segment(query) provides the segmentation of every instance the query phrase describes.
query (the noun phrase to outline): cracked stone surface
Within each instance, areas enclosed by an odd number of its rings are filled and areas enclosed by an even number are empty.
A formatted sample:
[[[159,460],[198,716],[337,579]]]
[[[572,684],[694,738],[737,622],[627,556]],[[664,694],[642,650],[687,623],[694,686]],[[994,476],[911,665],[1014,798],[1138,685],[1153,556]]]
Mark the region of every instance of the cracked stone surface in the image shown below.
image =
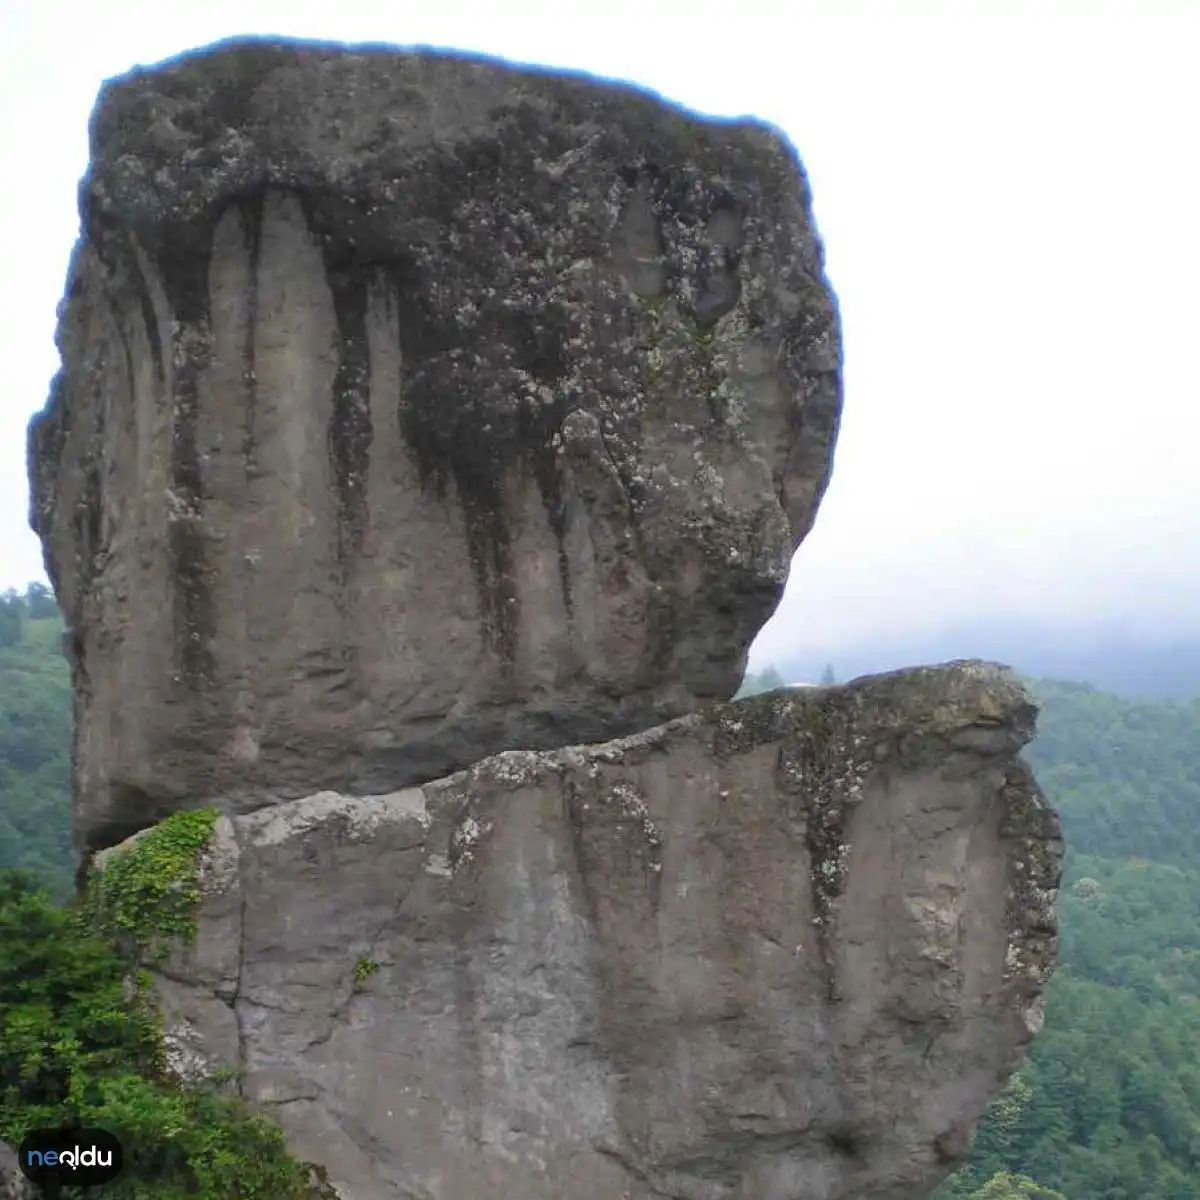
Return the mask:
[[[1058,822],[1018,754],[1033,733],[1036,707],[1007,669],[973,660],[720,705],[605,744],[498,755],[424,786],[366,798],[325,792],[219,822],[202,861],[198,940],[176,950],[159,978],[173,1060],[190,1073],[240,1063],[245,1095],[273,1106],[299,1156],[324,1165],[342,1200],[472,1200],[490,1194],[540,1200],[907,1200],[924,1195],[967,1154],[973,1124],[1020,1059],[1041,1018],[1041,994],[1056,958],[1053,909],[1062,853]],[[356,983],[359,962],[378,968]]]
[[[74,831],[82,849],[108,846],[206,793],[233,815],[322,789],[377,794],[439,777],[497,751],[599,741],[679,716],[737,689],[749,643],[779,602],[794,549],[810,529],[829,476],[841,405],[839,326],[803,170],[784,136],[759,122],[702,120],[628,86],[439,53],[238,42],[108,82],[92,117],[90,165],[80,191],[82,234],[72,259],[58,333],[63,368],[30,432],[31,514],[66,621],[75,684]]]

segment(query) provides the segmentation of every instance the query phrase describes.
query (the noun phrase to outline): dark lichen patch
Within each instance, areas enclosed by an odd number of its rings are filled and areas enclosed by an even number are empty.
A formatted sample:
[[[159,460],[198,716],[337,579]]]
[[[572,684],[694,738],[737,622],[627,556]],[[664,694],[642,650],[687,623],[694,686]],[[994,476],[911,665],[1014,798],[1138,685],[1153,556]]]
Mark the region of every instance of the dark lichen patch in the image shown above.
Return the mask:
[[[859,760],[856,698],[848,688],[835,688],[802,693],[778,691],[727,704],[715,709],[714,755],[719,762],[762,745],[779,744],[776,772],[776,789],[787,798],[793,820],[802,823],[809,860],[811,903],[831,1000],[838,998],[833,955],[836,903],[844,888],[848,863],[847,824],[871,765]]]
[[[466,518],[470,553],[492,648],[504,658],[515,655],[518,618],[512,572],[512,516],[505,482],[511,473],[534,479],[559,547],[560,585],[568,614],[574,607],[565,545],[566,507],[555,440],[566,414],[587,395],[587,361],[602,351],[588,329],[590,301],[569,271],[595,235],[585,220],[579,228],[564,228],[559,198],[523,155],[509,153],[504,134],[465,145],[423,184],[444,189],[431,207],[445,206],[441,230],[413,246],[405,270],[395,274],[405,370],[400,401],[400,427],[417,461],[422,482],[444,497],[451,480]],[[529,113],[517,109],[514,126],[532,137]]]
[[[82,490],[71,516],[77,559],[77,586],[79,595],[85,603],[95,578],[101,569],[108,549],[104,539],[104,473],[102,469],[102,448],[105,443],[107,406],[104,395],[108,364],[106,349],[102,344],[92,368],[91,403],[87,410],[93,424],[81,464]]]
[[[213,680],[212,638],[215,632],[213,605],[208,578],[208,557],[204,525],[204,485],[198,441],[200,381],[211,360],[208,282],[212,227],[207,224],[179,234],[168,252],[160,253],[157,265],[174,317],[172,344],[173,373],[171,478],[168,545],[173,567],[169,574],[175,588],[176,641],[182,682],[194,689],[205,689]]]
[[[482,634],[484,645],[504,663],[510,664],[515,660],[517,648],[517,597],[513,571],[512,543],[507,519],[498,489],[495,507],[488,508],[479,504],[476,497],[466,501],[466,529],[470,563],[482,606]]]
[[[676,163],[667,171],[652,162],[642,161],[626,170],[624,178],[647,210],[643,223],[651,219],[663,260],[664,293],[672,297],[699,334],[711,331],[718,321],[737,306],[742,294],[740,275],[744,212],[748,206],[739,186],[691,163]]]
[[[192,61],[202,56],[207,59],[204,72],[189,71],[183,64],[175,70],[180,103],[176,106],[173,120],[182,130],[195,136],[200,144],[218,142],[222,133],[243,123],[252,106],[254,95],[272,70],[295,63],[299,56],[296,49],[257,40],[249,40],[199,52]]]
[[[27,426],[27,458],[30,488],[29,525],[41,539],[49,538],[52,529],[57,499],[57,472],[62,461],[71,419],[66,397],[67,377],[65,369],[60,369],[51,380],[47,402],[42,411],[33,415]],[[46,566],[61,606],[64,600],[63,593],[57,591],[58,566],[54,556],[46,555]],[[66,611],[67,620],[72,620],[72,612]]]
[[[110,296],[108,306],[112,325],[120,342],[125,367],[128,390],[129,412],[136,411],[137,400],[135,382],[136,378],[135,361],[129,333],[126,329],[118,306]],[[160,375],[159,380],[161,386],[162,380]]]
[[[246,306],[246,324],[242,356],[244,399],[244,418],[242,455],[247,477],[251,477],[257,473],[257,439],[256,426],[258,391],[257,382],[257,339],[259,276],[261,254],[264,195],[260,192],[238,201],[248,263]]]
[[[805,809],[806,841],[809,854],[810,888],[818,943],[826,971],[829,999],[840,999],[834,953],[836,904],[844,889],[849,861],[847,830],[850,812],[859,799],[863,777],[871,768],[857,761],[852,698],[840,690],[810,698],[801,708],[798,735],[791,747],[793,753],[790,762],[780,761],[780,768],[798,787],[793,794],[802,799]]]
[[[826,1136],[827,1143],[837,1156],[844,1158],[856,1159],[863,1156],[864,1149],[862,1132],[850,1124],[845,1127],[832,1129]]]
[[[735,756],[746,753],[758,746],[788,737],[796,727],[797,702],[791,693],[783,690],[757,695],[715,706],[713,710],[715,721],[713,753],[717,761],[723,763]]]
[[[124,349],[131,401],[135,383],[134,356],[130,339],[132,332],[126,325],[127,300],[131,291],[142,320],[156,380],[161,389],[165,383],[165,366],[161,335],[152,297],[139,260],[135,238],[109,221],[95,208],[86,208],[84,214],[87,241],[105,275],[101,290],[115,331]],[[68,287],[67,303],[84,303],[84,285],[77,250],[70,267],[72,274]]]
[[[1063,859],[1061,825],[1057,813],[1047,804],[1029,768],[1022,761],[1008,767],[1001,792],[1002,814],[1000,834],[1015,844],[1009,856],[1009,889],[1007,909],[1009,936],[1006,969],[1009,975],[1021,975],[1041,987],[1047,981],[1057,960],[1057,926],[1053,905],[1061,882]]]
[[[665,844],[663,833],[650,815],[644,796],[632,781],[595,763],[582,770],[574,766],[564,772],[563,793],[566,820],[572,835],[579,877],[584,889],[587,906],[594,919],[611,918],[611,901],[601,907],[601,898],[592,892],[591,880],[612,877],[615,870],[631,884],[644,886],[648,910],[656,913],[660,907]]]
[[[529,448],[528,455],[549,524],[556,538],[561,593],[566,614],[569,620],[574,613],[569,560],[566,549],[566,507],[561,470],[553,443],[554,436],[561,429],[566,407],[565,399],[557,393],[550,404],[523,410],[519,417],[524,441]]]
[[[639,686],[653,686],[656,681],[671,673],[679,628],[679,615],[672,597],[656,591],[646,595],[644,648],[639,662],[635,683]]]
[[[372,432],[370,408],[371,365],[367,326],[367,313],[370,291],[376,272],[372,265],[364,266],[334,255],[326,248],[326,275],[332,293],[338,330],[338,362],[332,386],[332,408],[328,431],[328,446],[337,496],[338,563],[346,583],[352,562],[361,554],[367,522],[367,488]]]

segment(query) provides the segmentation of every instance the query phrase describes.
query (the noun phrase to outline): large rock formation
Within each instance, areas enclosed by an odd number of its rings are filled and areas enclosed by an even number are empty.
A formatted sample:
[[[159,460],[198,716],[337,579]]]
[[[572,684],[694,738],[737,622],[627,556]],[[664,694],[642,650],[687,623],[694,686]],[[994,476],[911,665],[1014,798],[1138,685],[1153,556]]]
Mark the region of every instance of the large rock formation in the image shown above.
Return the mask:
[[[74,255],[58,335],[64,366],[31,433],[32,520],[69,625],[76,687],[76,836],[89,847],[108,845],[200,795],[216,795],[234,813],[325,787],[374,792],[431,779],[505,748],[549,748],[634,731],[735,691],[750,641],[778,602],[793,551],[810,526],[827,481],[840,407],[839,333],[801,167],[781,135],[759,123],[702,121],[632,88],[433,53],[248,43],[223,46],[106,85],[91,123],[91,166],[81,188],[82,237]]]
[[[382,796],[354,798],[327,792],[219,823],[203,857],[198,937],[160,975],[172,1062],[183,1075],[230,1063],[245,1067],[244,1094],[272,1105],[300,1156],[323,1163],[342,1200],[472,1200],[491,1195],[537,1200],[909,1200],[926,1194],[966,1152],[972,1125],[1041,1022],[1040,992],[1055,959],[1052,901],[1061,859],[1058,825],[1016,753],[1033,732],[1034,707],[1008,672],[983,663],[962,663],[724,705],[609,744],[551,752],[505,752],[444,780]]]
[[[117,842],[175,809],[215,805],[224,811],[203,854],[198,938],[158,972],[169,1064],[182,1076],[238,1064],[245,1097],[274,1106],[299,1157],[323,1164],[344,1200],[651,1200],[911,1200],[966,1154],[972,1124],[1027,1045],[1053,958],[1059,827],[1017,754],[1033,732],[1034,706],[1002,667],[964,662],[792,695],[700,707],[731,694],[827,484],[840,407],[838,326],[799,164],[780,135],[754,122],[704,122],[633,89],[436,54],[243,43],[109,84],[95,114],[80,239],[59,326],[63,368],[31,433],[32,516],[69,629],[76,702],[74,832],[102,869]]]

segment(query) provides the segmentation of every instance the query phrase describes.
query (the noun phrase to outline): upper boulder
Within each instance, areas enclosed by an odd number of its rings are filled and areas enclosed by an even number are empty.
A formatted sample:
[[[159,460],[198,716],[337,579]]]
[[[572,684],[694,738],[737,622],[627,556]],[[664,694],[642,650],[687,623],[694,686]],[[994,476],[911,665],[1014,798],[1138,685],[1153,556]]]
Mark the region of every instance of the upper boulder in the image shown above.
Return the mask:
[[[427,51],[248,42],[224,44],[106,84],[91,120],[91,164],[81,187],[82,228],[60,314],[61,371],[30,433],[32,516],[67,623],[76,685],[76,839],[105,846],[197,797],[218,796],[232,812],[323,788],[379,792],[439,776],[498,750],[598,741],[679,715],[736,689],[749,643],[773,610],[827,483],[841,405],[839,328],[801,166],[781,134],[757,122],[704,120],[627,86]]]

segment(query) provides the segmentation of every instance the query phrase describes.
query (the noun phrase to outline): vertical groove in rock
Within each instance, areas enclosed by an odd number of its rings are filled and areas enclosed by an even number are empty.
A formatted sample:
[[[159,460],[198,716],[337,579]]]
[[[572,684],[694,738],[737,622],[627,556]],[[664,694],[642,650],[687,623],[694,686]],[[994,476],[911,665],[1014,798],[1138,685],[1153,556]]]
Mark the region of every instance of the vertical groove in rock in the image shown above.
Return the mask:
[[[371,366],[366,322],[370,292],[374,277],[373,267],[356,264],[351,257],[341,257],[326,244],[325,255],[327,278],[332,293],[339,337],[336,372],[333,380],[332,412],[328,432],[329,455],[337,494],[337,557],[344,588],[361,551],[367,522],[366,499],[372,435],[370,410]]]
[[[124,245],[123,256],[136,296],[150,349],[155,377],[161,387],[166,385],[166,375],[162,342],[157,317],[146,280],[136,250],[136,243],[131,239]]]
[[[214,682],[213,638],[216,630],[210,589],[205,514],[204,473],[197,437],[202,378],[210,362],[212,349],[209,321],[208,273],[210,225],[190,229],[170,251],[158,254],[157,264],[173,317],[172,331],[170,491],[168,497],[168,547],[171,558],[169,577],[174,585],[176,646],[183,685],[201,693]]]
[[[242,351],[242,359],[245,401],[244,429],[242,440],[242,455],[247,482],[254,478],[258,470],[257,459],[256,417],[258,398],[256,351],[259,311],[259,269],[261,252],[264,199],[262,193],[242,200],[239,205],[248,258],[245,341]]]

